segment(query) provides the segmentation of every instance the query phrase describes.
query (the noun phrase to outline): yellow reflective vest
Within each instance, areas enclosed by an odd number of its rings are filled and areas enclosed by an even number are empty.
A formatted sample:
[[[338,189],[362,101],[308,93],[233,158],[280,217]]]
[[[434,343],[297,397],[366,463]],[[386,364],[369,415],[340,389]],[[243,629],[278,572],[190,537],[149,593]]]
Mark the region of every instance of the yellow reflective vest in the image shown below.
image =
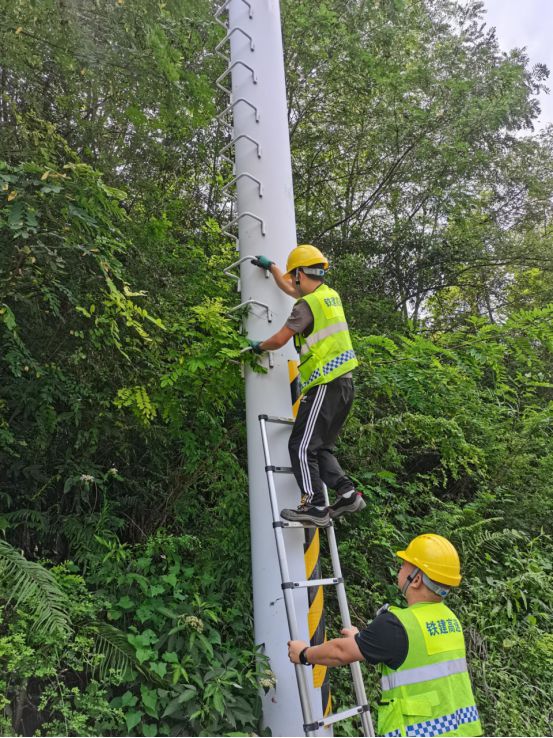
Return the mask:
[[[300,334],[295,334],[294,343],[300,355],[299,368],[301,391],[304,392],[319,384],[325,384],[353,370],[358,364],[352,345],[347,324],[340,297],[337,292],[326,285],[322,284],[315,291],[301,298],[308,304],[313,314],[314,321],[312,333],[306,337]]]
[[[406,608],[391,607],[390,611],[400,620],[408,635],[408,655],[399,669],[392,669],[384,665],[381,669],[382,696],[378,714],[378,736],[479,736],[483,734],[467,668],[464,638],[459,620],[444,603],[418,603]]]

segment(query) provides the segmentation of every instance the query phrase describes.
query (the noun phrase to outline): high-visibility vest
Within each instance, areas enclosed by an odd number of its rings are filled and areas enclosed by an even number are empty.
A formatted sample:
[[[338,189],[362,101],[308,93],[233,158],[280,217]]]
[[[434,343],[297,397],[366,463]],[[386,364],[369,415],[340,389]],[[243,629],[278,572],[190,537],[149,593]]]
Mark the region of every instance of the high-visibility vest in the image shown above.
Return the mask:
[[[352,345],[347,324],[340,297],[337,292],[326,285],[322,283],[315,291],[301,298],[308,304],[313,314],[314,321],[312,333],[306,337],[300,334],[295,334],[294,343],[300,355],[299,369],[301,390],[303,392],[317,385],[327,383],[353,370],[358,364]]]
[[[403,664],[396,670],[383,665],[381,671],[382,696],[378,714],[378,736],[479,736],[483,734],[467,668],[465,645],[461,625],[452,611],[444,603],[417,603],[407,608],[390,607],[390,611],[400,620],[408,635],[408,654]]]

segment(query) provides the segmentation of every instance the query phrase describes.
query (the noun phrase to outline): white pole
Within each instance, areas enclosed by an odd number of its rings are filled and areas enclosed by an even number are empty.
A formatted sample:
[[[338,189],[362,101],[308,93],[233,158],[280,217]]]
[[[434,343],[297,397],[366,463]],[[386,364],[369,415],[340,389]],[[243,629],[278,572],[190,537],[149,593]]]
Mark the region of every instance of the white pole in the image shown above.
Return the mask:
[[[231,0],[228,6],[231,76],[235,148],[235,170],[237,193],[240,256],[265,254],[283,268],[288,253],[296,244],[295,219],[279,5],[278,0]],[[262,644],[277,680],[276,688],[262,697],[264,721],[274,736],[303,736],[303,722],[294,670],[287,657],[288,628],[272,522],[258,416],[262,414],[291,417],[291,399],[287,361],[298,357],[291,343],[272,353],[272,368],[266,353],[260,362],[269,370],[263,375],[246,370],[246,405],[255,638],[256,644]],[[284,324],[294,301],[279,290],[272,279],[248,261],[241,265],[241,301],[253,300],[269,305],[270,316],[262,306],[252,304],[246,324],[248,337],[258,340],[267,338]],[[293,580],[305,580],[303,548],[304,530],[285,531],[290,574]],[[290,464],[287,446],[288,426],[271,424],[268,434],[273,464],[286,466]],[[299,491],[292,476],[278,474],[277,491],[280,507],[296,507],[299,503]],[[307,596],[305,590],[294,594],[301,637],[308,642]],[[313,688],[309,672],[310,696],[314,719],[322,718],[320,691]]]

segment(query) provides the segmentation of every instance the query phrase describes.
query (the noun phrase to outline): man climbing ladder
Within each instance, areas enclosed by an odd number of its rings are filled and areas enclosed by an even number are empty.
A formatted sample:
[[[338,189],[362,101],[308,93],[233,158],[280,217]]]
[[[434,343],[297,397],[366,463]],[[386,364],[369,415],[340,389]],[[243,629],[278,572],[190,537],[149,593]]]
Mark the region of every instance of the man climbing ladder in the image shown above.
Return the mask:
[[[345,513],[362,510],[366,504],[333,454],[334,444],[352,406],[354,393],[352,371],[358,364],[352,345],[344,312],[338,293],[323,283],[329,262],[318,249],[311,245],[299,245],[289,253],[285,274],[267,257],[259,256],[252,262],[257,266],[270,271],[280,289],[297,299],[291,314],[283,327],[271,337],[263,341],[249,341],[253,351],[259,353],[280,348],[293,337],[295,346],[300,356],[299,373],[303,396],[289,441],[289,450],[292,468],[302,495],[298,509],[283,509],[280,514],[285,520],[322,527]],[[323,483],[337,492],[337,499],[330,507],[326,508],[323,490]]]
[[[363,660],[380,665],[382,690],[378,718],[378,736],[481,736],[482,729],[468,671],[462,627],[457,617],[443,602],[451,587],[459,586],[461,579],[459,556],[453,544],[444,537],[431,533],[418,536],[410,542],[406,549],[396,553],[403,561],[397,577],[398,586],[407,602],[407,608],[385,606],[379,610],[375,619],[364,629],[346,628],[342,630],[344,636],[313,647],[300,640],[288,641],[289,658],[294,663],[336,666]]]

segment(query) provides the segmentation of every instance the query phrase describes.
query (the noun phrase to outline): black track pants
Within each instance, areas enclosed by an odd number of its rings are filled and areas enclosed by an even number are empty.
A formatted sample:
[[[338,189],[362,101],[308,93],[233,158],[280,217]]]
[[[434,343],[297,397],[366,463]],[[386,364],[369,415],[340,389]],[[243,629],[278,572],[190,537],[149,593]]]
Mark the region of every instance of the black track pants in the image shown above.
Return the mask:
[[[292,468],[299,487],[302,493],[307,496],[308,503],[314,505],[325,505],[322,482],[339,494],[343,494],[353,489],[354,485],[344,472],[333,453],[335,442],[351,408],[353,401],[354,391],[352,379],[339,377],[327,384],[319,385],[309,390],[302,399],[289,441],[289,450]]]

